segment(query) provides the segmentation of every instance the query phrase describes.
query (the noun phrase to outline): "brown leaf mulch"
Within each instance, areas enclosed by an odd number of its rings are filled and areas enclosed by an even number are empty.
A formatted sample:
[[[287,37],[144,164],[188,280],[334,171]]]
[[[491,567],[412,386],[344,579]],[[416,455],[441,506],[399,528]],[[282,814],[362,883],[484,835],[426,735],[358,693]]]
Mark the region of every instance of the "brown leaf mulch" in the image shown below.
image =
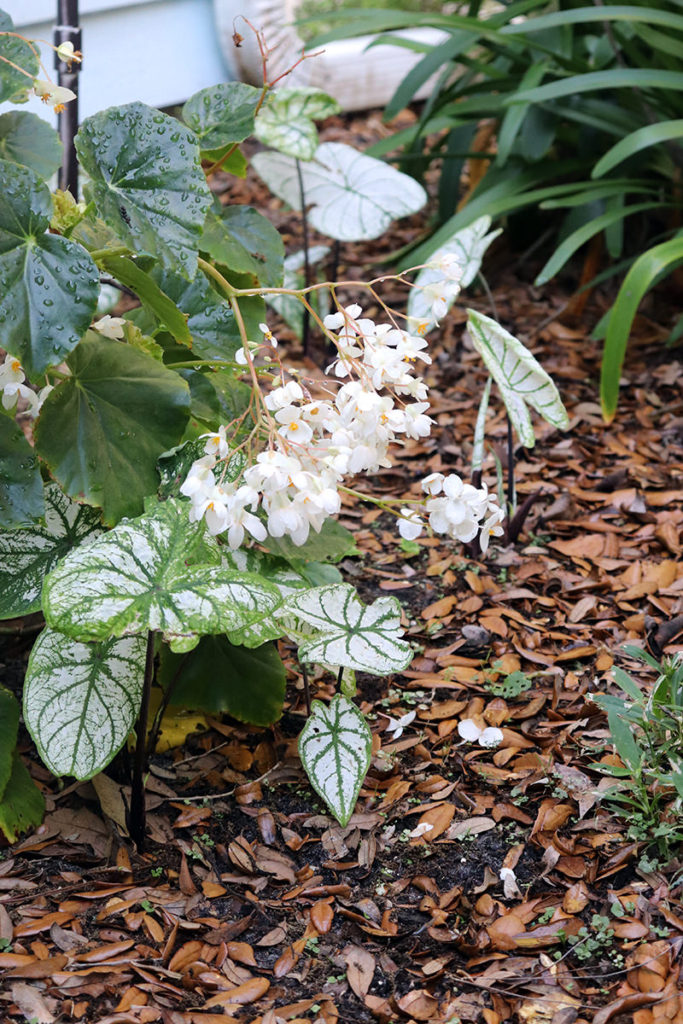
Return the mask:
[[[480,559],[435,536],[401,547],[392,522],[370,506],[346,505],[340,519],[353,529],[361,556],[344,561],[343,570],[365,600],[392,593],[402,600],[407,636],[419,647],[415,660],[401,677],[360,679],[357,699],[374,729],[373,761],[349,826],[339,828],[310,789],[296,756],[296,739],[304,720],[303,693],[292,651],[282,647],[291,675],[285,714],[270,731],[217,720],[180,749],[154,757],[148,782],[149,849],[140,857],[125,839],[121,765],[93,783],[56,783],[26,740],[22,751],[49,804],[44,825],[0,855],[0,1020],[108,1024],[217,1024],[231,1017],[244,1024],[446,1022],[683,1022],[681,864],[642,866],[643,841],[600,803],[607,782],[592,764],[614,756],[605,719],[589,697],[610,688],[613,663],[645,680],[654,678],[620,652],[624,642],[642,645],[657,655],[682,649],[683,567],[680,560],[683,409],[679,358],[661,345],[672,324],[665,296],[643,308],[630,346],[618,418],[606,428],[597,403],[598,348],[587,336],[608,300],[593,294],[579,324],[562,318],[571,290],[555,283],[537,291],[503,248],[496,251],[489,274],[500,321],[531,346],[555,380],[570,412],[571,428],[564,434],[539,424],[536,448],[516,451],[518,496],[538,495],[517,546],[495,547]],[[399,496],[427,471],[466,472],[484,369],[462,335],[466,315],[459,306],[434,338],[428,376],[437,429],[427,443],[408,443],[391,469],[376,475],[374,489]],[[459,740],[458,723],[467,717],[502,728],[505,741],[493,751]],[[0,650],[6,683],[18,686],[28,643],[26,635],[5,635]],[[293,222],[252,178],[235,186],[233,199],[266,208],[282,228]],[[501,403],[493,398],[488,435],[504,464],[506,425]],[[531,687],[515,696],[496,696],[491,689],[514,672],[524,672]],[[369,258],[357,247],[342,249],[342,273],[360,277]],[[330,124],[329,136],[381,131],[371,118]],[[420,218],[392,233],[389,243],[398,249]],[[314,680],[320,697],[333,693],[333,679]],[[475,292],[467,301],[488,314],[487,296]],[[483,475],[493,485],[496,470],[490,454]],[[316,374],[293,342],[290,355]],[[400,734],[391,722],[415,712]]]

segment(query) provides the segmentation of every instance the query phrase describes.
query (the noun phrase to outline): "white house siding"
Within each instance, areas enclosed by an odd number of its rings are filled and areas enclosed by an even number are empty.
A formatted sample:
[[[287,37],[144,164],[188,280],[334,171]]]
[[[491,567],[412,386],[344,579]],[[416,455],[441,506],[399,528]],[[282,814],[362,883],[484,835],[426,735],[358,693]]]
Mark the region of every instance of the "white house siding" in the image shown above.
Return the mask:
[[[139,100],[160,108],[181,103],[197,90],[234,77],[222,54],[214,19],[212,0],[150,0],[142,4],[124,0],[81,0],[79,21],[82,29],[84,62],[80,77],[80,119],[107,107]],[[18,31],[30,38],[51,40],[57,12],[57,0],[0,0],[0,6],[12,16]],[[33,97],[22,109],[33,110],[52,122],[56,120],[49,108]],[[54,77],[53,51],[42,46],[42,56],[50,75]]]

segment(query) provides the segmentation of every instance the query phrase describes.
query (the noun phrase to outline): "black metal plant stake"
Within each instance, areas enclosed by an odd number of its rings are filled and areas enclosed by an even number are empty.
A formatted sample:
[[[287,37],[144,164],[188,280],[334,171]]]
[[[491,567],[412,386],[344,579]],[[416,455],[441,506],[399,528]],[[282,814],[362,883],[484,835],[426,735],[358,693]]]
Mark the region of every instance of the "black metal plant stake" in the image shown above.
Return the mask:
[[[72,90],[77,97],[65,105],[64,109],[58,116],[58,132],[64,148],[61,168],[59,176],[59,189],[70,191],[74,198],[78,199],[78,165],[74,141],[78,128],[79,117],[78,104],[78,76],[82,65],[75,60],[70,67],[55,54],[55,68],[57,72],[58,85]],[[75,50],[81,51],[81,30],[78,24],[78,0],[58,0],[57,13],[57,21],[53,35],[53,42],[56,47],[65,42],[71,42]]]

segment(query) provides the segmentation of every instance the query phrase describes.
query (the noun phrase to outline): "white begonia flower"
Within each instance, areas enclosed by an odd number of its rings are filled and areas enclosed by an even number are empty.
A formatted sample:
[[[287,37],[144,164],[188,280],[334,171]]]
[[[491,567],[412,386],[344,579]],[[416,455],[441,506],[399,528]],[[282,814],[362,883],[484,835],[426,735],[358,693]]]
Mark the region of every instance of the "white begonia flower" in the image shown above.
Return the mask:
[[[397,740],[402,734],[405,728],[412,723],[416,716],[416,711],[413,710],[396,719],[382,713],[389,723],[385,731],[388,736],[393,740]]]
[[[313,436],[313,432],[310,426],[302,418],[302,410],[294,406],[286,406],[276,412],[275,419],[280,425],[278,429],[280,434],[290,440],[300,444],[305,444],[311,440]]]
[[[19,360],[7,354],[4,361],[0,366],[0,389],[4,389],[9,384],[19,384],[25,382],[25,374]]]
[[[22,383],[18,382],[11,382],[5,385],[2,397],[2,404],[5,409],[9,410],[14,408],[17,403],[19,397],[23,397],[30,403],[35,396],[31,389]]]
[[[282,409],[290,405],[294,402],[303,400],[303,391],[300,385],[295,381],[290,381],[284,385],[273,389],[264,399],[266,407],[272,411]]]
[[[415,511],[409,508],[401,508],[401,517],[398,521],[398,528],[400,536],[407,540],[414,540],[422,533],[424,524]]]
[[[435,471],[422,479],[421,485],[424,492],[433,495],[437,495],[441,493],[443,488],[443,483],[445,479],[444,475]]]
[[[74,61],[78,63],[82,62],[82,52],[75,50],[73,42],[69,41],[64,41],[57,46],[56,53],[59,60],[69,65],[69,69]]]
[[[278,339],[274,336],[266,323],[260,323],[259,328],[264,336],[264,341],[274,348],[278,348]]]
[[[505,899],[521,898],[522,894],[517,883],[517,880],[513,869],[508,867],[502,867],[499,873],[499,879],[503,882],[504,894]]]
[[[505,514],[504,510],[494,505],[490,514],[481,527],[480,540],[480,544],[481,552],[485,554],[488,548],[491,536],[498,537],[504,535],[504,527],[501,525],[505,518]]]
[[[419,838],[433,830],[434,826],[432,823],[422,822],[417,825],[413,830],[408,833],[411,838]]]
[[[190,498],[193,504],[200,504],[207,500],[207,495],[212,492],[216,482],[213,472],[216,460],[211,456],[205,456],[193,462],[187,477],[179,489],[181,494]]]
[[[200,439],[207,438],[204,449],[207,454],[217,459],[224,459],[228,454],[230,449],[226,439],[226,426],[222,425],[217,433],[207,433],[200,436]]]
[[[494,748],[500,745],[504,738],[503,732],[498,727],[489,727],[482,729],[471,719],[464,719],[458,725],[458,733],[463,740],[470,742],[478,742],[480,746],[487,748]]]
[[[103,336],[112,340],[121,340],[124,336],[124,326],[126,322],[125,318],[117,317],[113,317],[107,314],[92,325],[93,329]]]
[[[329,314],[323,318],[323,323],[324,327],[331,331],[339,330],[347,325],[349,320],[353,321],[357,319],[362,312],[362,308],[358,304],[353,304],[334,314]]]
[[[429,436],[432,425],[435,421],[424,413],[429,407],[429,402],[417,402],[405,408],[405,414],[406,422],[405,431],[408,436],[416,439]]]
[[[63,110],[65,104],[76,99],[76,94],[71,90],[65,87],[59,86],[45,80],[35,79],[33,83],[33,92],[44,102],[53,105],[54,111],[58,113]]]

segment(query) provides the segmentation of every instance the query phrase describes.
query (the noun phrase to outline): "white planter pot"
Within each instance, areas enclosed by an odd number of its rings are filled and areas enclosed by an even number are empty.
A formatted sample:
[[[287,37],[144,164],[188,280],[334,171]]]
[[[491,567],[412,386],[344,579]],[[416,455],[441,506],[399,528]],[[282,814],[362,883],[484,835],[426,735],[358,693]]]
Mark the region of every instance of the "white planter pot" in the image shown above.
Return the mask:
[[[314,86],[321,89],[336,99],[344,110],[356,110],[385,105],[409,70],[422,58],[423,54],[397,46],[379,45],[366,52],[367,47],[374,37],[368,35],[326,44],[323,54],[303,60],[282,84]],[[268,72],[270,81],[285,72],[303,52],[304,45],[292,24],[295,16],[296,0],[213,0],[220,45],[227,61],[235,70],[236,77],[255,85],[261,85],[263,80],[261,55],[253,33],[244,22],[246,16],[254,27],[262,31],[269,49]],[[447,34],[435,29],[419,28],[395,33],[430,45],[442,41]],[[430,94],[434,82],[430,78],[415,96],[420,100]],[[236,30],[244,39],[239,47],[234,46],[233,35]]]

